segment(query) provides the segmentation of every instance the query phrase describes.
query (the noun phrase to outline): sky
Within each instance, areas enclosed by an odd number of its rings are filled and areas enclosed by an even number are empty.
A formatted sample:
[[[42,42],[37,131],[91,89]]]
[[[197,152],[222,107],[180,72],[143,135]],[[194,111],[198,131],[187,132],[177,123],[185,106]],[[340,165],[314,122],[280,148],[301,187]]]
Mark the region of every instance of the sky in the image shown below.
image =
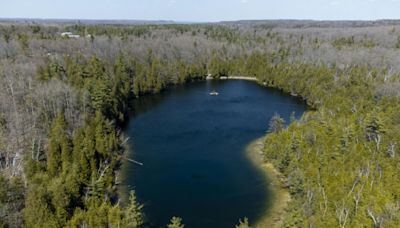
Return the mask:
[[[258,19],[303,19],[326,20],[365,20],[388,19],[400,19],[400,0],[0,0],[0,18],[46,18],[69,19],[116,19],[151,20],[171,20],[183,22],[209,22],[235,20]]]

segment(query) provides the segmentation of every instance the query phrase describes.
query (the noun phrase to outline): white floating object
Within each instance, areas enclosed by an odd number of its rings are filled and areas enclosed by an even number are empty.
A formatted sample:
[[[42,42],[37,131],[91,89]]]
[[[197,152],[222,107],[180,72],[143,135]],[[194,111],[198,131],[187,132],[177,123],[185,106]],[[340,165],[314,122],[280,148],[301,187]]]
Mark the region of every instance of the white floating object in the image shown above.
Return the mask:
[[[210,92],[210,95],[213,96],[218,96],[220,94],[218,92],[214,91]]]

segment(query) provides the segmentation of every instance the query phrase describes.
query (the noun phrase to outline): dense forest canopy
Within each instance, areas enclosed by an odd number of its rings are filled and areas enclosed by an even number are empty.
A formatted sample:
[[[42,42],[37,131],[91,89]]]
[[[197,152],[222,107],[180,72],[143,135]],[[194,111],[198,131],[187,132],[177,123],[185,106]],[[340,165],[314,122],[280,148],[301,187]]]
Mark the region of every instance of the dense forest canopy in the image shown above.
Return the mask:
[[[0,23],[0,197],[0,226],[7,227],[140,227],[148,224],[133,191],[127,202],[121,202],[118,193],[118,171],[123,160],[126,140],[120,130],[131,109],[131,101],[147,94],[157,93],[170,86],[204,79],[209,73],[215,77],[230,75],[256,76],[261,84],[302,97],[313,109],[284,129],[271,130],[265,141],[265,159],[273,163],[285,177],[285,183],[293,198],[286,212],[284,226],[337,227],[377,226],[400,227],[400,200],[398,143],[400,139],[400,77],[400,23],[396,21],[358,22],[259,21],[226,22],[219,24],[152,24],[132,25],[62,24],[16,23],[7,21]],[[181,218],[173,217],[169,227],[181,227]],[[80,37],[61,36],[62,32],[69,32]],[[242,220],[240,227],[246,226],[248,220]]]

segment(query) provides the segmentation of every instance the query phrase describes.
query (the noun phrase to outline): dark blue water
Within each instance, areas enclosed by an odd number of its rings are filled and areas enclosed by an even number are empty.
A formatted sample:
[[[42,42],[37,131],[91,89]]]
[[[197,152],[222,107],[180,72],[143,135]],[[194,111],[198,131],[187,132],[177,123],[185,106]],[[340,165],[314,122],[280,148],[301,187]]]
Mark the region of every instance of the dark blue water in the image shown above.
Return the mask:
[[[144,212],[153,227],[165,226],[173,215],[182,217],[186,227],[234,227],[238,222],[239,218],[248,217],[251,223],[255,221],[269,208],[268,203],[271,195],[268,186],[268,179],[246,157],[244,150],[250,142],[265,135],[269,120],[276,111],[288,121],[291,112],[295,112],[298,118],[306,108],[304,104],[295,98],[285,95],[278,91],[264,88],[253,82],[243,81],[199,82],[169,90],[159,95],[144,97],[136,100],[135,112],[128,125],[126,132],[131,139],[132,152],[129,156],[143,163],[143,166],[129,163],[124,171],[126,176],[124,182],[128,188],[135,189],[139,200],[145,205]],[[209,92],[215,89],[220,96],[210,96]]]

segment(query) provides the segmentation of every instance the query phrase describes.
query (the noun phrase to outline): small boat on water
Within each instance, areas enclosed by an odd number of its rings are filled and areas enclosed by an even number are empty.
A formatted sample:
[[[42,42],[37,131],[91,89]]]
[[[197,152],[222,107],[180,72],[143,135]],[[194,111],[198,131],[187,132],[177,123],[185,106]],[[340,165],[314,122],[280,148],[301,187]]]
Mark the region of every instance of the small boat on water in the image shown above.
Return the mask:
[[[210,92],[210,95],[213,96],[217,96],[220,94],[214,90],[215,91]]]

